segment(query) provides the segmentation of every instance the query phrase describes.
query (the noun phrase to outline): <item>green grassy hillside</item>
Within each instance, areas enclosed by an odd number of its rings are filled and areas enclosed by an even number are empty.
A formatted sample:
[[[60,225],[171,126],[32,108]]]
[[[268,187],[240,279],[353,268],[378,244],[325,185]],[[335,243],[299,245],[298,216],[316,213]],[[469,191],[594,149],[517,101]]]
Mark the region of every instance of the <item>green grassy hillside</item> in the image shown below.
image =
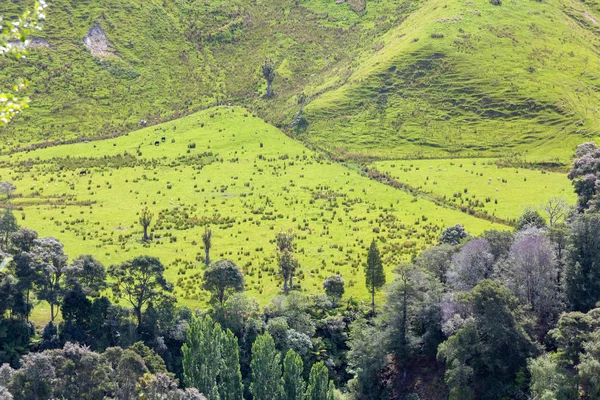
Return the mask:
[[[598,137],[600,122],[600,59],[598,55],[600,10],[599,3],[566,0],[532,1],[503,1],[497,6],[486,0],[464,1],[448,1],[429,0],[397,27],[385,35],[377,52],[360,63],[346,83],[340,87],[314,88],[313,91],[326,91],[305,107],[308,123],[307,139],[336,153],[397,158],[405,157],[488,154],[506,156],[517,153],[532,160],[569,159],[576,143]]]
[[[598,137],[600,59],[598,55],[600,3],[571,0],[525,1],[506,0],[495,6],[486,0],[444,2],[440,0],[350,0],[339,5],[333,0],[270,1],[214,0],[156,1],[112,0],[76,2],[56,0],[50,4],[46,26],[41,35],[51,47],[34,48],[26,61],[0,60],[0,85],[4,86],[22,75],[30,80],[32,108],[2,132],[1,152],[39,142],[125,133],[139,127],[139,120],[147,120],[152,124],[172,119],[220,102],[252,107],[254,112],[302,140],[346,158],[404,158],[454,156],[511,156],[517,154],[531,161],[568,161],[576,143]],[[93,57],[83,44],[83,36],[97,23],[103,28],[110,43],[106,55]],[[269,57],[277,69],[274,98],[262,98],[265,85],[260,73],[260,64]],[[300,127],[289,127],[298,110],[297,95],[303,91],[309,97]],[[29,1],[0,0],[0,10],[8,17],[28,5]]]
[[[81,254],[92,254],[108,265],[142,254],[158,255],[168,268],[167,277],[176,284],[176,293],[183,304],[196,305],[206,301],[208,294],[201,289],[203,251],[200,237],[206,223],[214,228],[212,259],[230,258],[243,268],[249,293],[266,303],[278,291],[281,284],[275,257],[275,234],[282,229],[294,229],[298,235],[298,255],[301,265],[297,281],[302,291],[319,293],[324,277],[339,272],[347,282],[346,295],[367,299],[362,270],[368,246],[374,237],[380,240],[387,273],[391,274],[395,266],[436,241],[443,227],[461,222],[474,235],[491,228],[510,229],[433,203],[367,178],[308,149],[242,108],[220,107],[200,112],[178,120],[147,128],[113,139],[59,146],[0,157],[0,181],[11,180],[18,188],[12,203],[20,224],[38,230],[41,235],[54,235],[64,242],[68,254],[73,258]],[[142,244],[138,213],[146,205],[155,214],[152,226],[153,242]],[[550,187],[534,200],[561,194],[561,188]],[[532,194],[539,189],[531,185]],[[523,188],[513,187],[522,194]]]
[[[81,2],[55,0],[49,5],[45,28],[40,34],[50,46],[33,48],[26,61],[0,60],[0,85],[4,86],[21,76],[30,80],[31,110],[2,132],[0,151],[46,140],[67,140],[71,138],[101,136],[127,132],[138,127],[140,120],[148,120],[151,124],[177,117],[219,102],[232,102],[270,110],[274,119],[280,118],[291,109],[290,101],[308,82],[334,75],[350,64],[362,45],[368,46],[376,35],[380,35],[399,23],[407,6],[400,0],[379,1],[370,15],[355,12],[349,5],[315,0],[294,3],[286,0],[273,0],[264,2],[197,0],[175,1],[98,0]],[[278,69],[275,87],[278,96],[266,103],[259,99],[265,89],[259,66],[269,57]],[[102,56],[93,56],[84,45],[83,38],[95,24],[101,27],[110,43],[109,48]],[[31,2],[0,0],[0,9],[7,19]]]

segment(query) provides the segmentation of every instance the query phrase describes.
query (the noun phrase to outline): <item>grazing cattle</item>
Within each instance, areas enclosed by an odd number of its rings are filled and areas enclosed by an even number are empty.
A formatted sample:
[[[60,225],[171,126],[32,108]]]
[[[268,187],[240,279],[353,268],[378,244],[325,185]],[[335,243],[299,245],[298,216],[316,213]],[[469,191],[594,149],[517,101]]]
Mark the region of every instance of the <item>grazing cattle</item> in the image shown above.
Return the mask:
[[[88,175],[87,174],[87,170],[84,170],[80,171],[80,176]]]
[[[140,120],[139,122],[142,127],[145,127],[147,125],[147,121],[145,120]]]
[[[160,141],[155,141],[154,145],[157,146],[161,145],[160,144]]]
[[[166,141],[166,137],[163,136],[161,139],[162,142],[165,142]]]

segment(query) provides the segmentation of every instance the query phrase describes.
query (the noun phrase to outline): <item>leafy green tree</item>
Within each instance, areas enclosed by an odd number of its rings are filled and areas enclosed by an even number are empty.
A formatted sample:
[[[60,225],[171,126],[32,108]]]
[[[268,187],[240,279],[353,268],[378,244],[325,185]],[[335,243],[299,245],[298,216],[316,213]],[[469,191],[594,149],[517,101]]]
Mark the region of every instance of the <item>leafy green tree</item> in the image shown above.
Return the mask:
[[[264,334],[257,337],[252,347],[252,359],[251,363],[252,377],[252,381],[250,385],[250,390],[255,400],[279,400],[283,394],[282,375],[280,360],[281,354],[276,350],[273,338],[268,334]]]
[[[51,322],[54,322],[59,310],[59,305],[64,294],[62,286],[63,276],[66,270],[68,256],[64,252],[63,246],[57,239],[50,237],[35,240],[33,249],[29,253],[33,266],[36,272],[35,287],[38,299],[47,301],[50,306]]]
[[[139,222],[142,227],[143,231],[143,236],[142,241],[146,243],[149,239],[148,233],[148,229],[151,223],[153,218],[153,214],[149,209],[148,207],[144,207],[140,213]]]
[[[323,281],[323,286],[327,295],[333,299],[334,304],[340,299],[341,299],[344,293],[344,281],[341,276],[342,275],[336,274],[338,275],[332,275],[326,278],[324,282]]]
[[[40,0],[39,2],[35,2],[33,10],[28,10],[21,14],[16,20],[12,21],[4,22],[1,17],[2,25],[0,25],[0,56],[9,55],[17,59],[21,58],[26,53],[26,49],[28,42],[27,38],[32,31],[41,29],[45,15],[44,11],[46,4],[44,0]],[[19,92],[26,87],[27,82],[21,78],[14,86],[12,92],[0,92],[0,127],[9,123],[12,118],[28,107],[29,101],[28,97],[19,97]]]
[[[441,244],[445,243],[450,245],[455,246],[462,242],[466,238],[469,236],[465,229],[462,225],[458,224],[453,226],[445,228],[442,232],[439,239],[439,243]]]
[[[511,231],[495,230],[488,230],[483,233],[482,238],[486,240],[490,246],[490,252],[493,256],[495,262],[507,256],[509,252],[514,239],[514,235]]]
[[[219,387],[220,400],[242,400],[244,388],[243,389],[242,377],[240,369],[240,365],[238,341],[234,334],[229,330],[222,335],[222,347],[221,351],[223,360],[222,368],[220,372]]]
[[[517,221],[515,227],[516,231],[520,231],[524,229],[533,227],[534,228],[542,229],[547,227],[546,222],[542,215],[533,207],[527,207]]]
[[[219,399],[218,377],[223,366],[222,347],[222,337],[223,333],[219,324],[214,322],[210,316],[206,316],[201,318],[193,316],[189,324],[186,343],[182,346],[183,358],[183,373],[185,385],[189,387],[195,387],[201,392],[210,400]]]
[[[208,267],[210,264],[210,251],[212,247],[212,230],[207,224],[202,235],[202,240],[204,245],[205,257],[205,263]]]
[[[244,277],[238,266],[233,261],[227,260],[219,260],[207,269],[204,274],[204,281],[203,288],[212,292],[221,306],[223,304],[226,294],[233,291],[240,292],[244,290]]]
[[[94,297],[98,297],[101,291],[107,287],[106,278],[107,276],[105,267],[91,255],[81,255],[75,259],[65,270],[65,286],[70,290],[77,290],[81,291],[86,295]]]
[[[499,282],[485,279],[473,288],[471,292],[462,294],[460,298],[472,311],[471,319],[439,346],[438,358],[445,360],[447,366],[446,381],[450,389],[450,399],[465,399],[472,398],[491,399],[514,398],[522,394],[516,378],[526,369],[526,360],[535,353],[535,347],[516,317],[518,302]]]
[[[298,260],[294,257],[295,244],[294,246],[295,233],[290,230],[288,231],[282,231],[278,233],[276,237],[277,253],[277,258],[281,273],[283,277],[284,285],[284,290],[288,291],[288,279],[289,281],[289,288],[293,288],[293,276],[295,272],[299,267]]]
[[[600,398],[600,330],[592,332],[588,341],[584,345],[584,355],[582,355],[580,364],[577,367],[581,384],[588,399],[595,399]]]
[[[327,400],[328,398],[329,381],[328,372],[327,368],[322,361],[321,361],[314,364],[311,369],[309,377],[309,381],[307,389],[306,398],[308,400]]]
[[[290,349],[286,353],[283,364],[283,380],[284,398],[287,400],[304,400],[305,383],[302,376],[304,368],[302,359],[294,350]]]
[[[383,373],[388,366],[386,349],[380,344],[384,342],[384,335],[379,328],[369,325],[364,318],[359,318],[350,325],[350,339],[348,342],[348,362],[350,371],[353,373],[354,377],[348,384],[349,391],[353,394],[354,398],[370,400],[377,400],[386,398],[386,383],[383,377]]]
[[[143,307],[151,301],[157,300],[173,290],[173,286],[164,277],[165,268],[157,257],[146,256],[138,256],[133,259],[120,264],[109,267],[109,275],[114,281],[112,288],[113,292],[117,298],[122,298],[132,305],[138,324],[139,328],[142,324],[142,313]]]
[[[45,353],[31,353],[23,357],[22,365],[20,369],[14,373],[9,389],[15,400],[46,400],[52,398],[53,390],[53,386],[56,375],[50,355]]]
[[[0,182],[0,194],[6,196],[6,201],[10,201],[13,192],[17,189],[16,186],[11,183],[7,181],[3,181],[5,182]]]
[[[585,312],[593,308],[600,299],[600,234],[600,215],[595,213],[580,214],[571,224],[570,239],[564,274],[565,287],[567,298],[573,310]]]
[[[372,312],[375,313],[375,295],[376,291],[382,288],[386,281],[386,279],[380,254],[375,240],[373,240],[368,251],[367,262],[365,267],[366,286],[371,294],[372,300]]]
[[[446,282],[447,273],[450,268],[452,261],[452,257],[456,248],[449,244],[443,243],[428,248],[422,251],[415,261],[415,264],[421,268],[428,271],[441,282]]]
[[[133,344],[129,349],[129,350],[133,351],[141,357],[144,362],[144,365],[148,368],[149,372],[153,374],[161,372],[166,373],[167,369],[164,360],[153,350],[147,346],[142,342],[140,341]]]
[[[531,378],[530,388],[531,400],[569,400],[578,398],[577,389],[577,382],[564,367],[561,366],[556,357],[546,354],[537,358],[528,360],[528,367]]]
[[[276,74],[276,70],[272,60],[266,59],[261,66],[261,71],[263,76],[267,83],[267,87],[265,97],[270,97],[273,95],[272,84],[275,78]]]
[[[2,247],[6,249],[8,244],[9,236],[12,233],[18,231],[19,227],[18,228],[17,220],[11,208],[7,206],[0,215],[0,234],[2,237]]]

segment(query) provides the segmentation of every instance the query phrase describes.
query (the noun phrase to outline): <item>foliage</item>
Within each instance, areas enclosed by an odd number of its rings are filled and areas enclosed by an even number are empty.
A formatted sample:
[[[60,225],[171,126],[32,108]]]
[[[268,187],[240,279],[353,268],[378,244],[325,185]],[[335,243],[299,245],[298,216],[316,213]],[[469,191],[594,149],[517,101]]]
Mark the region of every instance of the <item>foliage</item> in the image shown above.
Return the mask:
[[[45,12],[46,4],[44,0],[40,0],[34,4],[33,10],[28,10],[24,12],[15,20],[6,22],[2,20],[2,16],[0,16],[0,56],[4,56],[8,55],[18,59],[22,58],[26,52],[26,48],[30,42],[28,38],[33,32],[42,28],[42,22],[45,18]],[[28,107],[29,97],[19,97],[19,93],[25,88],[27,82],[21,78],[13,87],[13,92],[0,92],[0,127],[9,123],[15,116]]]
[[[341,276],[342,275],[332,275],[327,277],[323,283],[323,287],[327,295],[337,301],[337,300],[341,299],[344,293],[344,287],[345,283]]]
[[[222,347],[221,341],[223,333],[219,324],[214,322],[210,316],[201,318],[197,317],[193,317],[188,328],[186,344],[182,348],[184,356],[183,360],[184,378],[186,386],[197,388],[210,400],[219,398],[218,376],[223,368]]]
[[[294,350],[290,349],[287,352],[284,358],[283,365],[283,398],[290,400],[304,400],[305,398],[304,394],[305,384],[302,376],[304,368],[302,359]]]
[[[165,268],[158,258],[147,256],[140,256],[120,264],[109,267],[109,276],[115,281],[111,288],[116,297],[125,299],[132,306],[138,322],[138,327],[142,325],[142,310],[145,305],[152,301],[158,300],[167,293],[172,291],[172,285],[165,279],[164,274]]]
[[[306,399],[309,400],[328,400],[329,381],[328,376],[328,370],[322,362],[318,362],[313,365],[310,372],[309,380],[307,388]]]
[[[517,396],[520,389],[516,382],[519,372],[525,367],[527,358],[534,354],[535,348],[531,340],[519,322],[516,315],[517,301],[508,291],[497,282],[487,279],[482,281],[462,298],[471,308],[473,319],[451,336],[447,341],[440,345],[438,357],[445,360],[447,366],[446,381],[450,389],[450,397],[454,399],[470,398],[474,396],[481,398],[498,399]]]
[[[541,229],[546,228],[546,221],[538,211],[535,208],[527,207],[517,221],[515,228],[518,232],[519,231],[530,228],[534,228]]]
[[[458,245],[462,240],[468,237],[468,234],[465,229],[462,225],[457,224],[453,226],[445,228],[439,238],[439,242],[447,244],[454,246]]]
[[[569,245],[566,257],[566,263],[564,277],[567,298],[573,310],[586,312],[592,308],[600,298],[600,238],[597,233],[600,228],[600,214],[581,214],[571,223]]]
[[[226,298],[226,294],[233,292],[239,292],[244,290],[244,278],[238,266],[230,260],[219,260],[213,264],[205,271],[203,288],[212,292],[217,301],[222,305]]]
[[[275,344],[272,337],[268,334],[264,334],[257,337],[252,346],[252,359],[251,363],[252,375],[252,382],[250,385],[250,390],[255,400],[277,400],[283,395],[283,388],[281,378],[282,374],[280,361],[281,354],[275,349]]]
[[[372,312],[375,313],[375,292],[380,289],[385,284],[386,278],[379,250],[374,239],[370,245],[365,266],[365,283],[368,290],[370,291],[372,300]]]

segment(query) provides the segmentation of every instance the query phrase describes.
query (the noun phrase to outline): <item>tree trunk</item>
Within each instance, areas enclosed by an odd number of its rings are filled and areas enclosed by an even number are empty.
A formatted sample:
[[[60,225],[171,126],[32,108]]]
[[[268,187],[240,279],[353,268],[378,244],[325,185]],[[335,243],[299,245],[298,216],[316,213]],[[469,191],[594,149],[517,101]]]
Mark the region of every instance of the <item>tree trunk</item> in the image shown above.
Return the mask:
[[[266,94],[264,94],[268,97],[270,97],[272,94],[272,90],[271,88],[272,82],[269,82],[268,80],[267,85]]]
[[[29,312],[29,300],[30,290],[28,287],[26,297],[26,322],[28,322]]]
[[[207,266],[210,265],[209,249],[205,249],[205,263]]]
[[[285,275],[284,278],[284,291],[286,291],[287,293],[288,289],[288,279]]]
[[[54,304],[52,303],[50,303],[51,317],[51,322],[54,322],[55,317],[54,310]]]
[[[374,316],[375,314],[375,298],[374,300],[375,292],[375,288],[373,287],[371,292],[372,296],[372,312]]]
[[[143,236],[143,240],[144,242],[148,241],[147,228],[148,228],[147,226],[143,226],[143,232],[144,230]]]
[[[134,311],[136,315],[136,317],[138,321],[138,328],[141,327],[142,323],[142,318],[141,305],[140,307],[135,309]]]
[[[293,289],[293,274],[291,274],[289,280],[289,285],[290,289]]]

